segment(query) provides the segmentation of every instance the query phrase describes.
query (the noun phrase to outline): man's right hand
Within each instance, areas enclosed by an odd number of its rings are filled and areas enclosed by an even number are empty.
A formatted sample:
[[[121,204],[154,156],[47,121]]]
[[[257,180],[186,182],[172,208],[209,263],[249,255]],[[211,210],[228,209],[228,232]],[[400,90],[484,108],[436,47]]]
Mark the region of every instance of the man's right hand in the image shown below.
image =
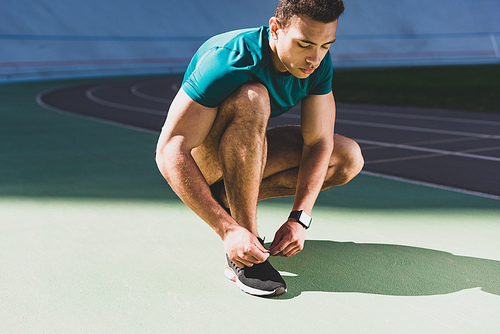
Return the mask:
[[[225,250],[229,257],[238,267],[242,268],[245,266],[250,267],[256,264],[264,262],[269,256],[268,252],[261,244],[255,235],[254,235],[245,228],[237,226],[228,231],[223,241]]]

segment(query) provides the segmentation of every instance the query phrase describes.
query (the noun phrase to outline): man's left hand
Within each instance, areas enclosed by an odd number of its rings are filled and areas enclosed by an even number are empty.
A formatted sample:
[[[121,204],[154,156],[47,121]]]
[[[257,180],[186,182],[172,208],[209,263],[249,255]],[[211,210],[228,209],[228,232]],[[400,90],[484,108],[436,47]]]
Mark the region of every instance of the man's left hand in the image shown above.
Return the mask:
[[[304,246],[305,236],[305,228],[299,223],[292,219],[288,219],[280,228],[276,233],[273,241],[269,249],[271,255],[276,256],[280,256],[289,257],[294,255],[298,253],[302,250]]]

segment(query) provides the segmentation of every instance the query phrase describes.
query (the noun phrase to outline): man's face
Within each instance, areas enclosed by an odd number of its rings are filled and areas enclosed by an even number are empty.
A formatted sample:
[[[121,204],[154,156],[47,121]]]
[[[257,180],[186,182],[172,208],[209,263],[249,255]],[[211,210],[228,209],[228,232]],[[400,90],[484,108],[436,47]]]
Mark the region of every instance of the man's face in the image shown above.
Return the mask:
[[[271,36],[270,46],[272,51],[272,56],[273,64],[279,72],[283,72],[287,71],[295,77],[303,79],[311,75],[320,64],[329,49],[330,45],[335,41],[335,35],[338,21],[327,23],[322,23],[314,20],[304,15],[292,17],[289,27],[282,29],[275,18],[272,18],[270,22]],[[277,28],[273,30],[273,19],[275,20]]]

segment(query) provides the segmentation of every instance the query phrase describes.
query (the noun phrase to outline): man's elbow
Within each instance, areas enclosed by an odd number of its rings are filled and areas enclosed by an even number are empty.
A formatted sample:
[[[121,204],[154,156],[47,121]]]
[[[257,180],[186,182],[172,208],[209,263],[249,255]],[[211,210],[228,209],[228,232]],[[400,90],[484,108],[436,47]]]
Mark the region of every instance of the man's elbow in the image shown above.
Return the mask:
[[[173,155],[168,153],[169,149],[170,148],[166,145],[158,145],[155,154],[155,160],[157,167],[164,178],[170,183],[169,181],[171,172],[173,170],[172,161],[169,157]]]

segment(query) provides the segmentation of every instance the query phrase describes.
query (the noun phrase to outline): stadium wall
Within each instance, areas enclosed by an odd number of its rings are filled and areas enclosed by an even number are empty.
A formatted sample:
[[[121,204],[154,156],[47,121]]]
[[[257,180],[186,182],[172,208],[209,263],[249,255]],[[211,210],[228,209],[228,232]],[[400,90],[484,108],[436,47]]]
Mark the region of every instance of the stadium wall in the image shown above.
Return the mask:
[[[67,0],[21,0],[10,2],[0,0],[0,82],[76,77],[148,74],[182,73],[199,45],[212,35],[234,29],[266,25],[275,8],[277,0],[236,1],[232,0],[151,0],[146,2],[135,0],[89,0],[85,1]],[[500,63],[500,0],[383,0],[374,1],[358,0],[344,0],[346,11],[339,21],[336,44],[331,48],[334,65],[338,68],[351,68],[459,64]]]

